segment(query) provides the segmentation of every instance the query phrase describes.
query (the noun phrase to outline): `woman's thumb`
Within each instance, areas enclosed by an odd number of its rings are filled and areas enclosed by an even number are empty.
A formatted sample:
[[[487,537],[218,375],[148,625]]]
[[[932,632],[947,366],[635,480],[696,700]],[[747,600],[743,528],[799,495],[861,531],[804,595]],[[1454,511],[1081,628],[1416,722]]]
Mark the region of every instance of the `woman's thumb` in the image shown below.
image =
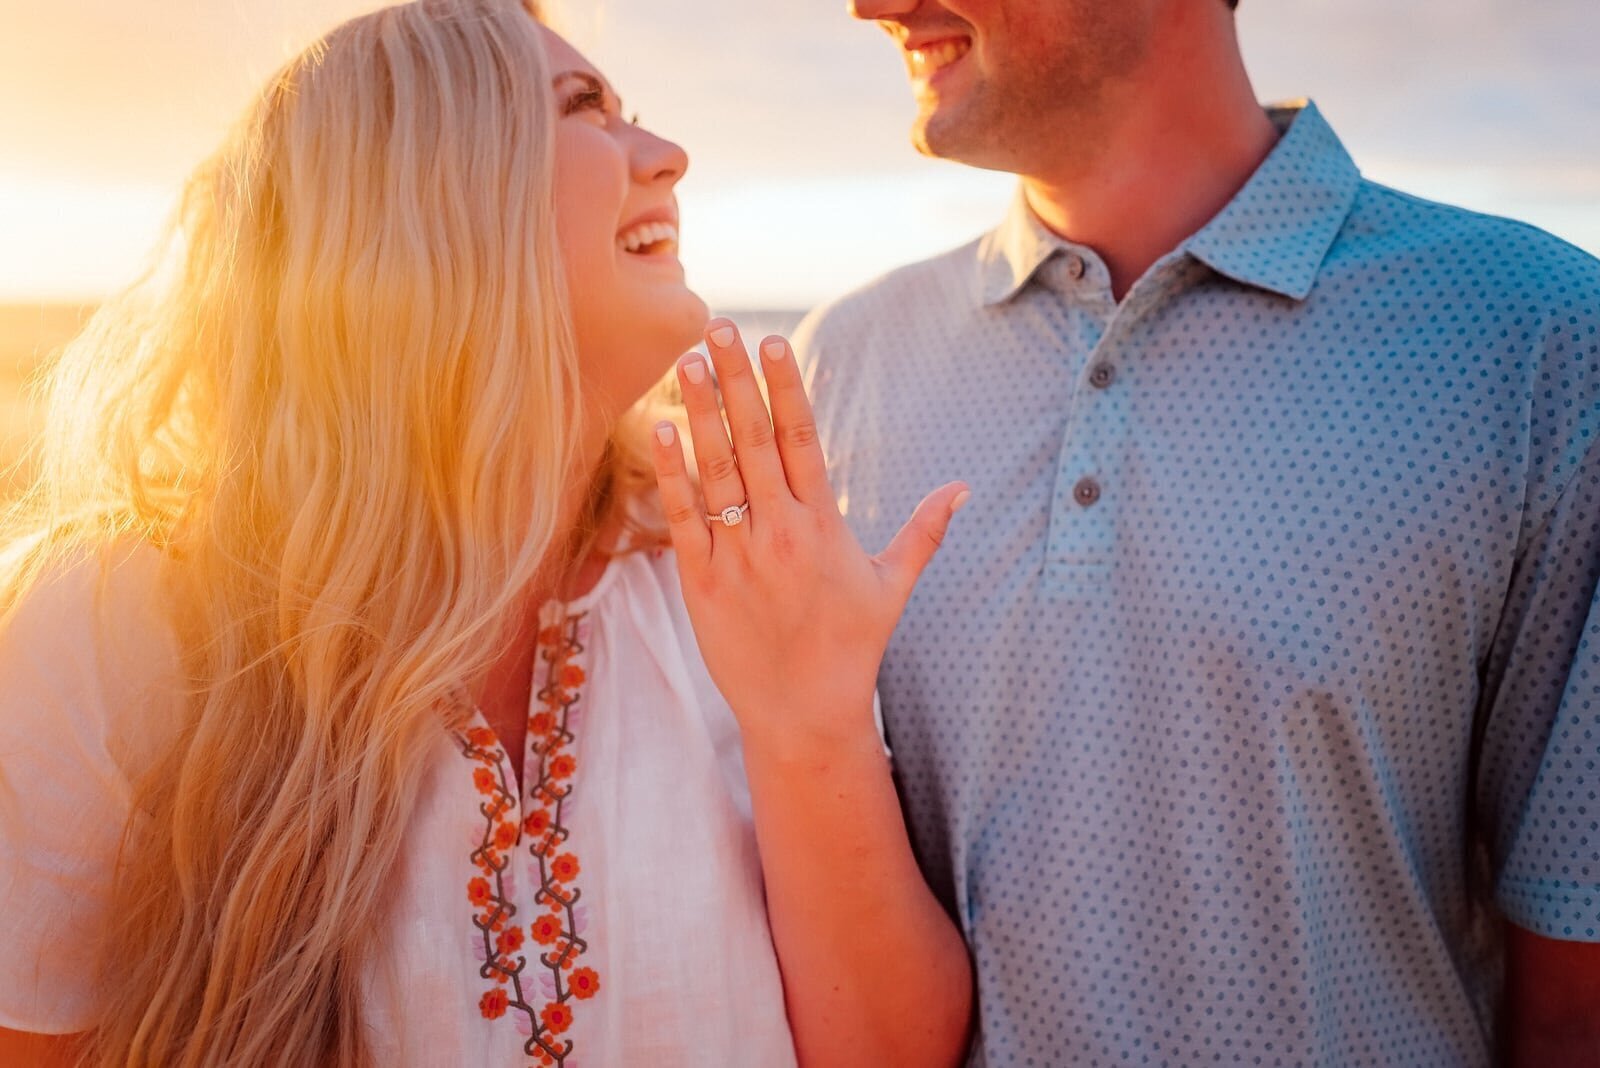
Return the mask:
[[[889,574],[902,601],[908,600],[917,581],[942,544],[953,517],[970,499],[971,492],[965,483],[949,483],[927,495],[918,505],[911,516],[877,559],[879,563]]]

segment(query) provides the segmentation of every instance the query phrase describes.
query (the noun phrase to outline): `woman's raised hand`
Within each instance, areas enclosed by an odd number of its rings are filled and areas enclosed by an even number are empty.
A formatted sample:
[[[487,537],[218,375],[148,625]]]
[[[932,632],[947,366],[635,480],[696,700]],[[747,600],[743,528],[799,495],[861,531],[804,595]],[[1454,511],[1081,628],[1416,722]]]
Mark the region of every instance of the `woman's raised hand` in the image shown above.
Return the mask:
[[[793,353],[784,338],[768,337],[760,347],[771,407],[764,401],[743,343],[731,322],[714,319],[705,335],[728,416],[726,427],[710,369],[699,352],[683,357],[678,366],[700,478],[699,493],[688,476],[683,451],[672,423],[658,425],[655,465],[690,617],[711,675],[740,720],[746,742],[773,743],[784,748],[857,739],[872,731],[871,697],[883,652],[921,573],[938,549],[953,515],[970,496],[962,483],[950,483],[926,496],[887,548],[875,558],[862,550],[843,520],[829,482],[811,408]]]

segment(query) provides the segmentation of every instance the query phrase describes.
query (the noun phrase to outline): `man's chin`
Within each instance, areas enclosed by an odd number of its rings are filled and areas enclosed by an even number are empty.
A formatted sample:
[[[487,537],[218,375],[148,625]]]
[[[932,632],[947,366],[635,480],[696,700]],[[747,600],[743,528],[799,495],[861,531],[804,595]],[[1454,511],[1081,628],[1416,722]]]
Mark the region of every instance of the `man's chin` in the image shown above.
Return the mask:
[[[959,120],[957,116],[937,113],[919,115],[912,125],[911,140],[914,148],[923,156],[990,170],[1016,172],[1017,161],[1008,154],[991,131],[984,131],[980,124]]]
[[[911,132],[911,140],[914,147],[921,155],[931,158],[959,160],[959,156],[950,153],[959,153],[959,138],[952,137],[948,122],[941,121],[941,116],[922,111],[914,121]]]

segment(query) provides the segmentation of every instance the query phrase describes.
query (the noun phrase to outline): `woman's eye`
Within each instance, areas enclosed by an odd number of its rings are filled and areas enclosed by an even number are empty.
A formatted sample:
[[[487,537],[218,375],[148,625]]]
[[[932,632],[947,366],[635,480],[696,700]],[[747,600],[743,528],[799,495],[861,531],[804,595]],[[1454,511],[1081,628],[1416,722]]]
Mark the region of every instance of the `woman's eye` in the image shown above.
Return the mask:
[[[579,91],[568,97],[563,108],[563,115],[571,115],[581,111],[598,111],[603,112],[605,108],[605,99],[603,91],[596,89]]]

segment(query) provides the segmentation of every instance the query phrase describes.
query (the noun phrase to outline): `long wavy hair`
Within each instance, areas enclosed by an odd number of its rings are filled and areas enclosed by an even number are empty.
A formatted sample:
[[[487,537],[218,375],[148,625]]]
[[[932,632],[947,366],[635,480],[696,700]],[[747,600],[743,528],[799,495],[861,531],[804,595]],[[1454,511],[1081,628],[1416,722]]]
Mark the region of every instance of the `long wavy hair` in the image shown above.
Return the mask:
[[[468,714],[462,687],[486,672],[528,592],[567,556],[561,505],[576,471],[580,379],[557,248],[552,179],[554,105],[532,0],[418,0],[346,22],[279,72],[221,149],[188,183],[160,266],[101,310],[54,368],[37,482],[9,517],[0,589],[8,612],[51,567],[132,542],[156,546],[191,689],[176,743],[135,789],[136,829],[124,838],[105,956],[104,1009],[85,1059],[105,1066],[362,1065],[361,977],[421,780],[442,728]],[[619,428],[589,495],[591,525],[647,472],[636,425]]]

